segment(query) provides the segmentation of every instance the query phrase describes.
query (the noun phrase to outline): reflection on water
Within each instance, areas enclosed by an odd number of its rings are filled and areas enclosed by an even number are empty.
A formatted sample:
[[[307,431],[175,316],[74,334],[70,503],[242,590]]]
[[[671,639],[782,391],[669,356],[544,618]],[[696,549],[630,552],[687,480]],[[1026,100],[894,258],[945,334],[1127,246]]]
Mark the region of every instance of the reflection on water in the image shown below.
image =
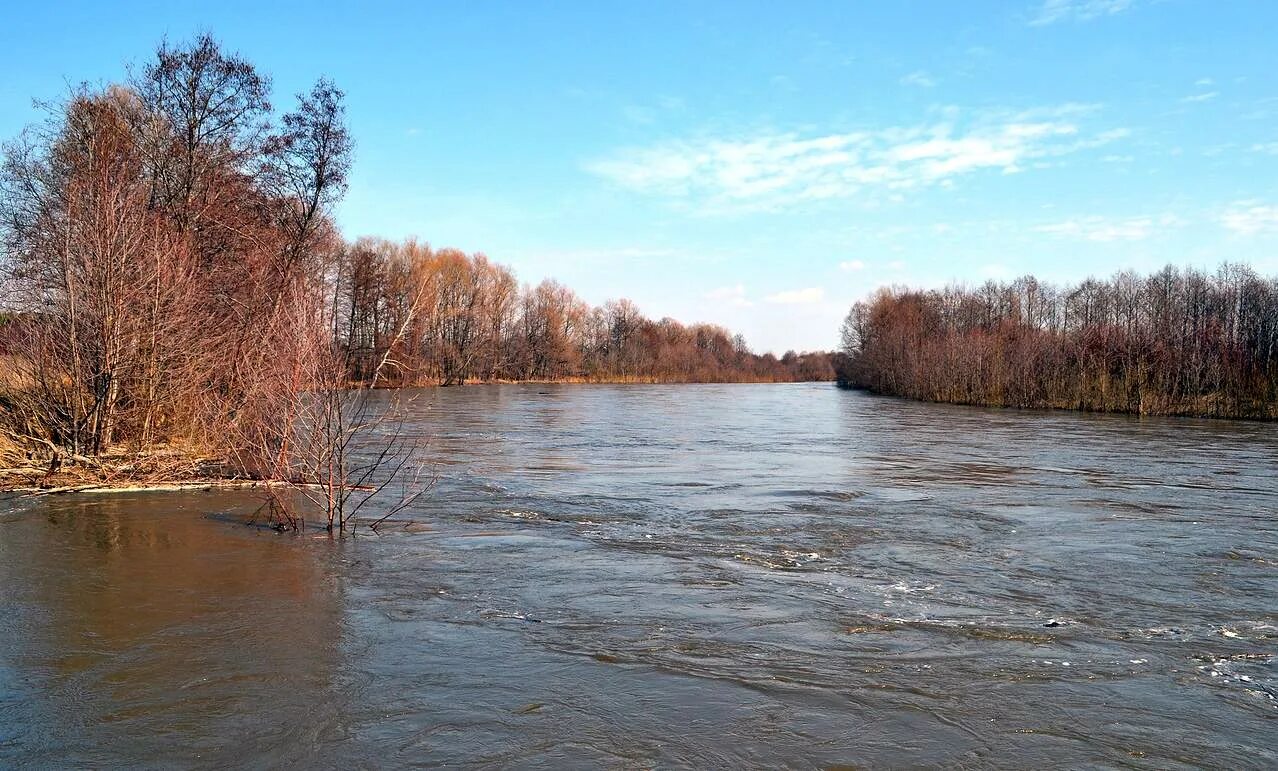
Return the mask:
[[[478,763],[542,766],[985,765],[1274,766],[1278,711],[1278,430],[1255,424],[984,410],[882,399],[821,386],[521,386],[423,390],[408,408],[440,481],[410,515],[430,527],[344,541],[286,536],[233,523],[254,506],[246,497],[204,493],[9,502],[0,524],[0,764],[348,766]]]
[[[342,632],[340,577],[302,545],[208,520],[200,509],[236,505],[232,498],[159,495],[45,500],[0,518],[0,585],[5,586],[0,651],[0,755],[36,764],[97,766],[168,757],[213,763],[235,759],[248,746],[268,757],[276,744],[310,741],[315,731],[304,717],[326,713],[331,721],[343,708],[334,681]]]

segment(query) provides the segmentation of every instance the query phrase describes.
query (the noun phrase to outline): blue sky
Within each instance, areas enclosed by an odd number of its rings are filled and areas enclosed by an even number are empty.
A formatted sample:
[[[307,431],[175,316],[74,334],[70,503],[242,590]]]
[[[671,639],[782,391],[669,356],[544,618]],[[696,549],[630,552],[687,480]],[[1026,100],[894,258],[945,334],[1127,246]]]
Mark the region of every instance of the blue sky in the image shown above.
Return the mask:
[[[726,324],[762,351],[832,347],[846,307],[882,284],[938,285],[1028,274],[1062,282],[1121,269],[1242,260],[1272,274],[1278,266],[1278,3],[1175,0],[1032,0],[1001,2],[566,2],[350,4],[187,3],[15,3],[0,30],[0,136],[9,137],[38,116],[30,99],[61,96],[69,83],[120,80],[128,62],[142,62],[162,36],[181,40],[206,29],[272,75],[279,104],[324,73],[346,90],[357,154],[350,192],[337,214],[347,235],[417,236],[433,244],[481,252],[513,266],[524,281],[558,278],[593,302],[627,295],[649,315]]]

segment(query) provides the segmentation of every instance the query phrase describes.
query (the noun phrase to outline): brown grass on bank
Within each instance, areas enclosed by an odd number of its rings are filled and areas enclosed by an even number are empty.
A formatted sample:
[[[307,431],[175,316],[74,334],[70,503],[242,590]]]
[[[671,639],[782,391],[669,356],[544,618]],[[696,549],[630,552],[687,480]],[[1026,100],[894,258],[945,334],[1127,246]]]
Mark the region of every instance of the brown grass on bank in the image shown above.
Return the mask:
[[[191,446],[167,445],[138,451],[125,447],[114,447],[94,458],[72,458],[24,446],[11,437],[0,434],[0,490],[27,492],[58,492],[119,489],[162,489],[170,487],[251,484],[255,481],[236,477],[221,459],[208,456]]]
[[[29,375],[29,366],[26,366],[22,360],[12,355],[0,354],[0,397],[9,393],[18,393],[31,387],[33,383]]]
[[[154,489],[158,486],[196,486],[214,484],[243,484],[245,480],[237,479],[225,462],[208,448],[189,442],[171,441],[143,448],[121,444],[106,448],[101,454],[91,457],[71,454],[43,436],[29,415],[36,382],[30,376],[31,368],[20,357],[0,354],[0,491],[41,492],[45,493],[79,490]]]
[[[16,357],[9,355],[0,355],[0,490],[5,486],[3,480],[6,470],[29,467],[31,460],[29,449],[21,442],[7,419],[12,417],[10,407],[30,385],[23,373],[25,369]]]
[[[0,475],[5,470],[14,468],[25,467],[29,465],[29,459],[27,453],[22,446],[0,431]]]

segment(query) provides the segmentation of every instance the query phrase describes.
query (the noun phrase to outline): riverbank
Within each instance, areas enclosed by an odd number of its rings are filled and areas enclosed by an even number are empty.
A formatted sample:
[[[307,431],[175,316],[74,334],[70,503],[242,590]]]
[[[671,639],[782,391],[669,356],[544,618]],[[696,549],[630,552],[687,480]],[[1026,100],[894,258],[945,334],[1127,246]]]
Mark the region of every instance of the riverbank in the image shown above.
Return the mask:
[[[237,489],[261,486],[270,482],[245,478],[233,471],[223,459],[180,448],[156,447],[140,452],[131,452],[117,448],[96,457],[71,456],[38,457],[9,450],[4,456],[6,461],[0,469],[0,492],[36,495],[68,493],[88,493],[179,490],[212,488]]]
[[[892,391],[839,380],[836,384],[838,388],[926,403],[1015,410],[1031,410],[1062,411],[1101,414],[1133,415],[1148,417],[1170,417],[1263,422],[1278,422],[1278,403],[1249,405],[1245,407],[1229,404],[1222,397],[1204,396],[1192,401],[1178,401],[1142,400],[1125,404],[1085,399],[1072,400],[1048,399],[1013,401],[998,399],[978,399],[937,395],[921,395]]]
[[[815,379],[793,379],[769,377],[699,378],[671,378],[649,375],[615,376],[588,376],[536,379],[469,378],[460,382],[450,382],[438,378],[413,380],[405,382],[379,383],[376,387],[380,390],[393,390],[405,388],[419,388],[498,385],[685,385],[772,384],[835,382],[832,373],[829,378]]]

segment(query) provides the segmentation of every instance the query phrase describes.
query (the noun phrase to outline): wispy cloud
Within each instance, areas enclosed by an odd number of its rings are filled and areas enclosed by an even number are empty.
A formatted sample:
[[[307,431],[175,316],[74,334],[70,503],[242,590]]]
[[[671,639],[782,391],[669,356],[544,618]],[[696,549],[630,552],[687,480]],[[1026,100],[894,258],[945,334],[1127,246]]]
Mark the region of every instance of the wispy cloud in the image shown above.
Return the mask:
[[[744,284],[738,284],[730,286],[720,287],[705,293],[705,299],[735,307],[745,308],[752,307],[754,303],[747,299]]]
[[[773,304],[806,305],[821,303],[824,299],[825,293],[823,288],[817,287],[806,288],[779,292],[766,297],[765,302]]]
[[[1184,103],[1197,103],[1209,101],[1219,96],[1219,91],[1208,91],[1183,97],[1180,101]]]
[[[1220,217],[1221,224],[1228,229],[1239,235],[1249,236],[1264,233],[1278,232],[1278,205],[1265,204],[1254,201],[1243,201],[1236,203]]]
[[[1080,217],[1036,227],[1035,231],[1040,233],[1102,243],[1145,240],[1161,230],[1178,226],[1183,224],[1175,215],[1163,215],[1159,217],[1116,218],[1097,216]]]
[[[920,70],[907,74],[900,79],[901,85],[915,86],[923,88],[931,88],[936,85],[936,81],[925,71]]]
[[[839,264],[840,269],[845,272],[857,272],[863,270],[867,265],[861,260],[855,259],[853,260],[844,261]]]
[[[1030,26],[1043,26],[1066,21],[1088,21],[1098,18],[1117,14],[1127,10],[1135,5],[1135,0],[1045,0],[1032,16],[1029,22]]]
[[[671,141],[651,146],[624,150],[586,165],[587,170],[622,187],[642,193],[689,200],[718,209],[777,209],[810,201],[849,198],[875,189],[893,196],[915,188],[953,184],[958,178],[982,171],[1013,173],[1086,148],[1099,147],[1127,136],[1125,129],[1086,133],[1076,120],[1093,109],[1087,105],[1065,105],[1054,108],[983,116],[960,123],[948,121],[925,126],[815,135],[768,133],[742,138],[705,138]]]
[[[1278,155],[1278,142],[1269,142],[1265,143],[1261,143],[1253,144],[1250,149],[1255,152],[1273,155]]]

